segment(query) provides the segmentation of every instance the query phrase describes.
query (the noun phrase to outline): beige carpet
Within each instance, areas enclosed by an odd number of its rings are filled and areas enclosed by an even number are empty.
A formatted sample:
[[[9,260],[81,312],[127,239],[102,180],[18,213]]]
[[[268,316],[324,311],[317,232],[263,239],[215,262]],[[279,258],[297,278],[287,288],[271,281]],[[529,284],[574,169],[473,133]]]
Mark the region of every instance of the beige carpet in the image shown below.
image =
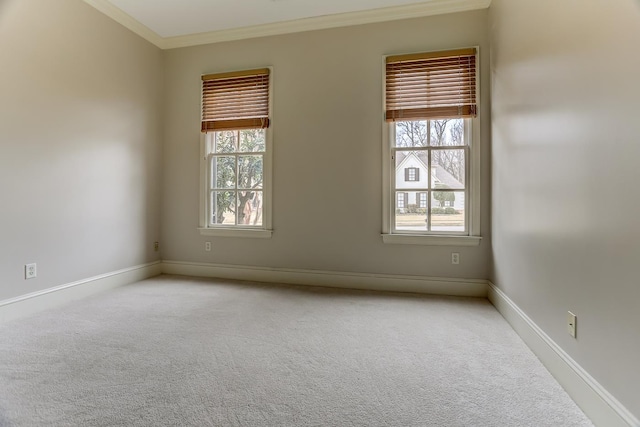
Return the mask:
[[[0,426],[404,426],[590,426],[589,421],[487,300],[281,286],[167,276],[160,276],[0,326]]]

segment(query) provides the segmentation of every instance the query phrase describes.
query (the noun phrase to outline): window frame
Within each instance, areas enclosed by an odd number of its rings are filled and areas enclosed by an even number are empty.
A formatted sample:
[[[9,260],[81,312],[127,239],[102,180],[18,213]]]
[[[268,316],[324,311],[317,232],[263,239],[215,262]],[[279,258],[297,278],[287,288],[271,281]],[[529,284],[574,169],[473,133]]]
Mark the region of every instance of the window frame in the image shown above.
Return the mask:
[[[397,244],[430,245],[459,246],[478,246],[482,238],[480,232],[480,149],[481,143],[480,128],[482,109],[480,108],[481,102],[480,73],[480,51],[479,46],[473,46],[476,50],[476,91],[477,113],[476,117],[465,119],[464,136],[468,144],[468,154],[465,163],[468,185],[465,190],[466,233],[428,232],[421,232],[396,230],[393,223],[395,214],[395,169],[396,165],[393,153],[395,137],[395,122],[389,122],[385,120],[386,62],[386,58],[394,55],[384,55],[381,60],[383,105],[382,106],[382,143],[383,147],[382,166],[382,175],[383,187],[382,191],[383,209],[382,239],[384,243]]]
[[[200,160],[199,223],[198,230],[200,235],[209,236],[255,238],[271,238],[273,233],[272,226],[272,208],[273,182],[272,178],[273,166],[273,67],[262,67],[270,69],[269,80],[269,91],[268,106],[270,125],[264,129],[265,135],[265,150],[263,156],[263,199],[262,226],[256,226],[221,224],[209,225],[210,208],[209,197],[211,190],[210,185],[211,163],[214,132],[200,133]]]

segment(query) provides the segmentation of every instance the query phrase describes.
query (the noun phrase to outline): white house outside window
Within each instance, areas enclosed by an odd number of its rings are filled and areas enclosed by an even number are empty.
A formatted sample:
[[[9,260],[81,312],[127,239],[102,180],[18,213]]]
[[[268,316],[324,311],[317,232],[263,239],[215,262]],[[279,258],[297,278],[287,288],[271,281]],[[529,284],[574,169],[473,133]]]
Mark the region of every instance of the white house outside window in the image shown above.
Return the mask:
[[[389,243],[452,244],[474,245],[479,243],[479,189],[477,113],[476,69],[477,49],[471,48],[452,51],[390,56],[385,59],[385,119],[387,131],[385,149],[388,167],[385,172],[384,197],[386,201],[382,238]]]

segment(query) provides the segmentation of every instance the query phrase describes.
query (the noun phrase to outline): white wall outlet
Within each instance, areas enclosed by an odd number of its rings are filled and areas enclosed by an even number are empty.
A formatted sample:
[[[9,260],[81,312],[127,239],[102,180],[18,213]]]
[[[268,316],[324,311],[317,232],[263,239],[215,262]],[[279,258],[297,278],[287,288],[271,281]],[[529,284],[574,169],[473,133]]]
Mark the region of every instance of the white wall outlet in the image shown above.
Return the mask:
[[[36,263],[32,263],[30,264],[26,264],[25,267],[25,279],[31,279],[36,277],[37,275],[37,270]]]
[[[205,242],[205,251],[211,251],[212,249],[212,247],[211,242]]]
[[[459,264],[460,259],[459,257],[459,253],[452,253],[451,256],[451,263],[455,265]]]
[[[157,241],[155,242],[154,243],[154,251],[158,252],[159,250],[159,242]]]
[[[576,324],[577,320],[576,315],[569,311],[567,313],[567,328],[568,332],[572,337],[576,338]]]

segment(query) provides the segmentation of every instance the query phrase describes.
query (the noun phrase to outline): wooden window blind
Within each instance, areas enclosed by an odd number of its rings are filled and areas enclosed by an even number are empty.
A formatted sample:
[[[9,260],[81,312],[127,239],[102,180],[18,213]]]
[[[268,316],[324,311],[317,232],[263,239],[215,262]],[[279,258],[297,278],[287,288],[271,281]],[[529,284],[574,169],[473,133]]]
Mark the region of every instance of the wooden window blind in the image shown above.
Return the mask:
[[[265,128],[269,127],[269,81],[270,69],[264,69],[250,70],[202,76],[202,115],[201,132],[211,131]]]
[[[476,94],[476,48],[449,51],[393,56],[386,57],[386,121],[475,117],[477,113]]]

